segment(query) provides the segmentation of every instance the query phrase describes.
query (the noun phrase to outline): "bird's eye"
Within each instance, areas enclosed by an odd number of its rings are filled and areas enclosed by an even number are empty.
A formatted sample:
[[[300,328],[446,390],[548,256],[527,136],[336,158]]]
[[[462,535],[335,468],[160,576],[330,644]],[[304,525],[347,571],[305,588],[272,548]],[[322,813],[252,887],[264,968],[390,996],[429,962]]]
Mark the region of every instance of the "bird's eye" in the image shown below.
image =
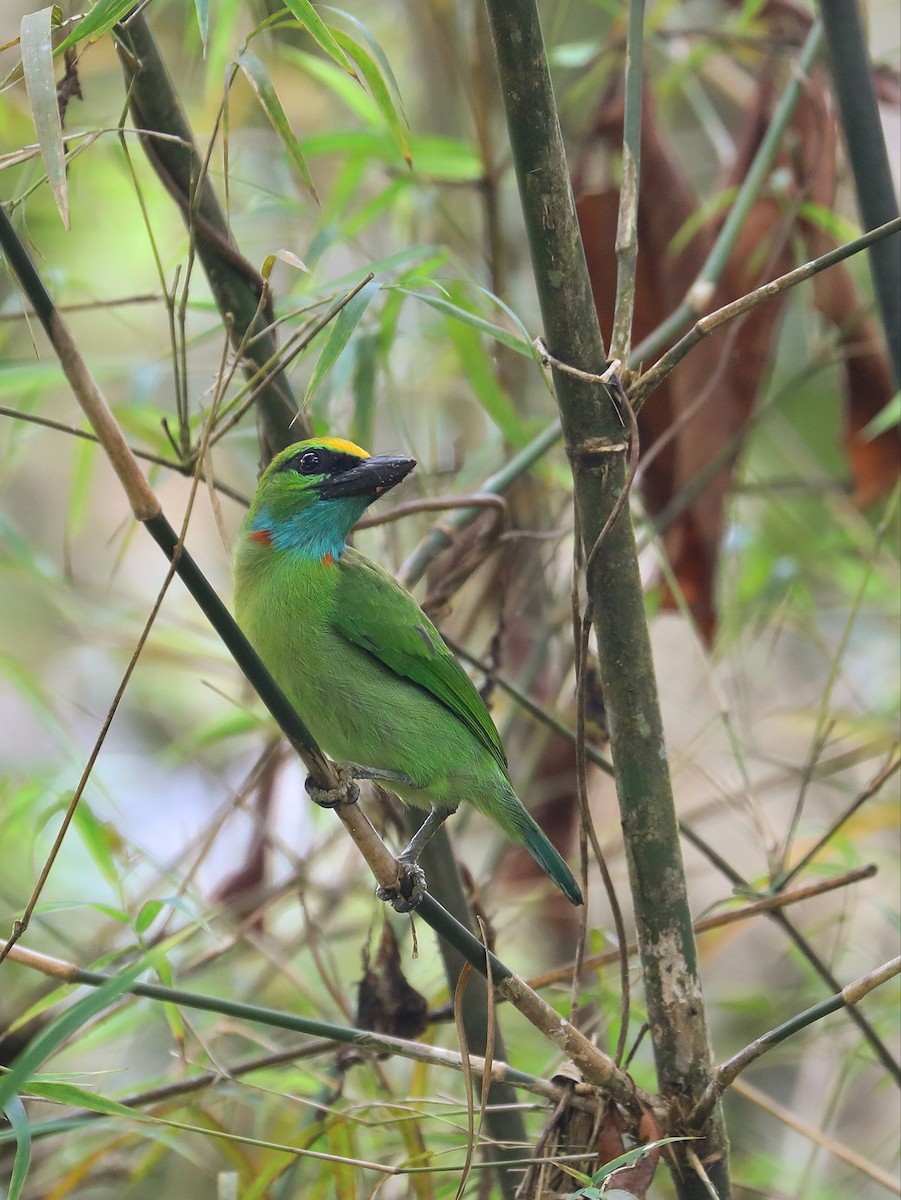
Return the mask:
[[[315,450],[310,450],[303,453],[297,462],[296,470],[300,473],[309,475],[317,473],[320,467],[320,455]]]

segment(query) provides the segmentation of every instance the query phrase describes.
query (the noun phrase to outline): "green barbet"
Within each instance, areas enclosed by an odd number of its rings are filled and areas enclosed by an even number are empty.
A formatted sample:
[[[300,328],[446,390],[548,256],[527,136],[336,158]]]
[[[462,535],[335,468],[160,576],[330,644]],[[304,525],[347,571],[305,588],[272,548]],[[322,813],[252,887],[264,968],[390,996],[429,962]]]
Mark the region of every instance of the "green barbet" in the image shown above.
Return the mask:
[[[503,744],[478,691],[415,600],[386,572],[347,544],[349,532],[372,502],[407,476],[416,462],[405,457],[371,456],[353,443],[332,437],[299,442],[278,455],[263,474],[240,536],[235,559],[235,606],[238,623],[319,744],[354,777],[386,780],[407,803],[432,810],[399,859],[411,872],[426,841],[462,801],[494,821],[510,839],[524,847],[573,904],[582,904],[580,888],[563,859],[521,803],[511,786]]]

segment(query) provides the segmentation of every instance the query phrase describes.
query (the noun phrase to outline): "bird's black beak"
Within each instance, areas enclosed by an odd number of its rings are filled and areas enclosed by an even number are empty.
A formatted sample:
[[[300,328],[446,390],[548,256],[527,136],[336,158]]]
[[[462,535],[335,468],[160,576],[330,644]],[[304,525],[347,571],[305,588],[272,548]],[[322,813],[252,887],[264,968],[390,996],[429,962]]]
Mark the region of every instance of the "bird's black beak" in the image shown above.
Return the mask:
[[[397,456],[372,456],[334,474],[318,485],[319,495],[325,499],[353,496],[368,496],[374,500],[401,482],[416,465],[415,460]]]

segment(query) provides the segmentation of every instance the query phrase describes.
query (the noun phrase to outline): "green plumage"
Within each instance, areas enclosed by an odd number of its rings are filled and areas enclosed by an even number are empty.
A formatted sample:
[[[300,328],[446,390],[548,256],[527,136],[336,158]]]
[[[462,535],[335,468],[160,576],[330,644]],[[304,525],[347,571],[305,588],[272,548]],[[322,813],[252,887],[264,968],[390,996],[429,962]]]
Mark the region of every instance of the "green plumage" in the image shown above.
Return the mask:
[[[567,866],[518,799],[510,785],[504,748],[483,700],[435,628],[410,595],[385,571],[346,544],[346,536],[370,502],[405,475],[413,464],[409,460],[368,458],[359,448],[337,439],[321,439],[297,444],[276,458],[263,476],[240,538],[235,558],[235,605],[238,622],[322,748],[334,758],[402,776],[405,782],[390,784],[408,803],[427,808],[456,808],[460,802],[470,803],[526,849],[574,904],[583,902],[579,888]]]

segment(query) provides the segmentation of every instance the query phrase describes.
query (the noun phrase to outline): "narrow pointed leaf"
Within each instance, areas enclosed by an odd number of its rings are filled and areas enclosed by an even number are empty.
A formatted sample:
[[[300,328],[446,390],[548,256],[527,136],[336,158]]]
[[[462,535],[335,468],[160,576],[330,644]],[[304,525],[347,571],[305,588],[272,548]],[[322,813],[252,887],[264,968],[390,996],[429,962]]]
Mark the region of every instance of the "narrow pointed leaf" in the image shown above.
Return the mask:
[[[273,127],[281,139],[304,184],[317,204],[319,199],[307,164],[269,75],[263,63],[250,51],[246,49],[241,52],[237,60]]]
[[[55,14],[55,7],[49,7],[22,17],[20,31],[23,73],[37,136],[51,189],[64,226],[70,228],[65,154],[57,96],[53,62],[52,33]]]
[[[309,34],[330,57],[351,75],[356,75],[353,65],[337,41],[332,31],[325,24],[310,0],[284,0],[285,6],[306,29]]]
[[[203,57],[206,57],[208,39],[209,21],[209,0],[194,0],[196,17],[201,40]]]
[[[3,1109],[16,1140],[16,1152],[8,1184],[7,1200],[20,1200],[27,1176],[31,1155],[31,1135],[30,1124],[23,1104],[18,1095],[13,1095],[7,1102]]]
[[[367,60],[371,62],[383,81],[388,93],[387,99],[400,122],[405,141],[398,143],[408,164],[411,160],[409,134],[409,122],[405,112],[398,84],[389,61],[380,44],[369,28],[356,17],[341,9],[323,6],[323,11],[334,13],[354,28],[368,48]],[[356,58],[368,84],[369,77],[355,51],[350,51],[352,57]],[[363,50],[359,40],[355,44],[357,50]]]
[[[73,1034],[94,1017],[116,1001],[132,984],[147,966],[143,959],[121,974],[112,978],[78,1002],[34,1037],[12,1064],[8,1072],[0,1077],[0,1107],[5,1108],[11,1098],[25,1086],[42,1063]]]
[[[394,141],[408,165],[412,164],[409,131],[405,116],[393,97],[390,89],[373,56],[350,35],[336,28],[333,35],[338,42],[356,62],[365,81],[368,89]]]
[[[352,334],[363,314],[380,287],[380,283],[373,279],[363,287],[348,303],[341,311],[332,326],[312,374],[306,390],[305,403],[309,403],[313,395],[333,366],[349,341]]]
[[[57,55],[79,41],[105,33],[121,20],[134,6],[134,0],[99,0],[72,30],[56,49]]]
[[[422,293],[409,291],[410,296],[429,305],[445,315],[467,324],[527,357],[534,357],[533,349],[529,341],[443,298]]]
[[[98,1095],[88,1089],[64,1082],[45,1082],[32,1080],[28,1086],[28,1093],[58,1104],[62,1104],[77,1108],[81,1108],[106,1115],[141,1119],[143,1115],[113,1100]]]
[[[282,50],[283,57],[293,62],[312,78],[324,84],[358,116],[368,125],[381,129],[383,125],[378,108],[372,97],[361,84],[355,72],[352,77],[345,72],[337,69],[333,64],[320,57],[286,45]]]

